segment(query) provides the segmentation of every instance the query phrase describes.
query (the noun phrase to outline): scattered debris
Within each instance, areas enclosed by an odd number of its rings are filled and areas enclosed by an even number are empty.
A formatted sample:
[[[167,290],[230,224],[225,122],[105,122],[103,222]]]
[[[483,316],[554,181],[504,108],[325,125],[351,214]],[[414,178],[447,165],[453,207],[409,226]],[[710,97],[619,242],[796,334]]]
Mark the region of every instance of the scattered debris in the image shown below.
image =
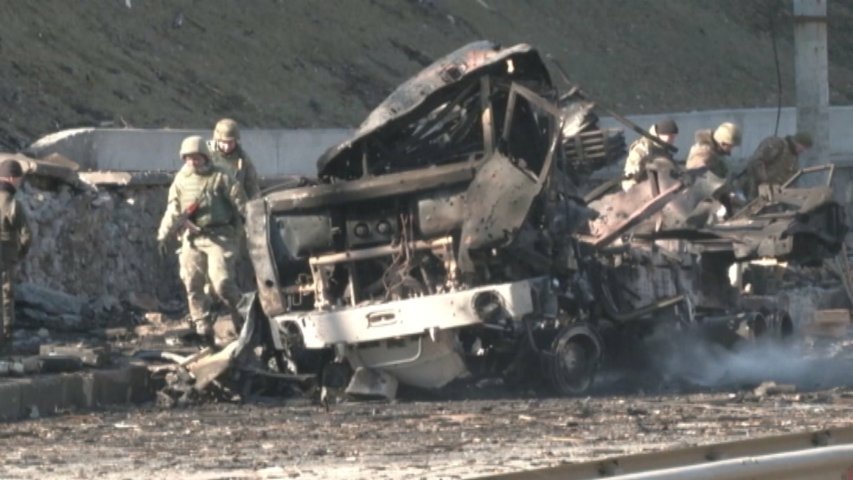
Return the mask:
[[[40,355],[44,357],[71,357],[79,359],[83,365],[99,368],[111,364],[110,349],[108,345],[94,347],[90,346],[76,345],[77,346],[44,344],[40,346]]]
[[[16,311],[19,312],[18,320],[21,325],[30,328],[46,328],[52,331],[85,331],[94,327],[94,316],[86,298],[71,295],[40,285],[29,283],[23,283],[16,286]]]
[[[779,385],[772,381],[765,381],[753,390],[754,395],[758,397],[763,397],[771,395],[795,393],[797,390],[796,385],[784,384]]]

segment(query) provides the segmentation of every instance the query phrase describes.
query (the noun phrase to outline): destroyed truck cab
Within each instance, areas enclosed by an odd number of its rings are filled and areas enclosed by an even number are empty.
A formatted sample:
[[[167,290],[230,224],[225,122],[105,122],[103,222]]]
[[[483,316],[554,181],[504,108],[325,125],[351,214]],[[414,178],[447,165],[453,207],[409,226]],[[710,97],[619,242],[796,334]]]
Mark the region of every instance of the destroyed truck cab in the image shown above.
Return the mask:
[[[620,324],[620,334],[632,333],[631,338],[667,326],[675,326],[680,331],[704,332],[720,344],[731,346],[743,340],[766,336],[779,338],[789,335],[795,329],[795,320],[774,297],[748,295],[741,274],[754,261],[791,265],[818,265],[840,252],[848,229],[844,207],[833,198],[831,185],[834,168],[830,165],[803,169],[782,186],[761,185],[759,197],[738,208],[726,201],[734,191],[731,183],[703,169],[686,171],[667,157],[650,162],[648,175],[625,192],[619,186],[620,178],[612,182],[614,192],[601,189],[585,198],[599,214],[591,223],[590,232],[595,244],[598,261],[596,292],[607,317]]]
[[[268,324],[271,344],[292,370],[318,372],[327,383],[344,371],[349,382],[348,392],[393,396],[398,383],[424,388],[439,388],[457,379],[494,375],[510,380],[546,379],[560,394],[579,393],[589,387],[602,351],[600,339],[586,313],[592,300],[578,265],[578,246],[571,234],[586,227],[590,214],[565,171],[563,137],[589,127],[557,109],[558,94],[538,53],[526,44],[503,48],[489,42],[476,42],[445,56],[400,86],[369,115],[351,138],[327,151],[317,162],[319,181],[313,185],[276,190],[247,205],[247,228],[250,254],[257,276],[259,301]]]

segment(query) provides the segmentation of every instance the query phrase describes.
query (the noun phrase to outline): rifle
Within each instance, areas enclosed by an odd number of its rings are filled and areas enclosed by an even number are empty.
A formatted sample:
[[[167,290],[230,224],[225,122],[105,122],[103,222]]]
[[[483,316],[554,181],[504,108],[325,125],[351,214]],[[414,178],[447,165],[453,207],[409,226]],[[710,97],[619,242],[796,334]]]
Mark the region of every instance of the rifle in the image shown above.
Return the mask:
[[[191,232],[199,232],[201,229],[192,221],[201,204],[197,201],[191,203],[180,213],[175,222],[167,232],[164,238],[169,239],[179,237],[185,230],[189,230]]]

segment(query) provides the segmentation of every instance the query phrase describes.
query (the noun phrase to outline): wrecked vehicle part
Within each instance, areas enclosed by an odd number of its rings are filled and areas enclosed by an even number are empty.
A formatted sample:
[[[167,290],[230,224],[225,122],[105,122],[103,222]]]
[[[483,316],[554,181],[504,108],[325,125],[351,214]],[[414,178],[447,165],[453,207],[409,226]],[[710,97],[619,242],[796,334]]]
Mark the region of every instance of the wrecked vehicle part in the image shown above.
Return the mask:
[[[783,187],[762,188],[759,196],[726,219],[716,220],[712,215],[721,205],[713,198],[727,188],[723,181],[709,172],[692,173],[653,168],[648,178],[626,191],[602,196],[589,205],[600,213],[590,226],[593,234],[607,230],[633,213],[638,205],[642,204],[673,184],[682,181],[688,185],[684,192],[677,195],[656,214],[630,230],[633,237],[651,240],[684,240],[684,246],[697,254],[710,252],[731,253],[736,261],[742,262],[762,258],[771,258],[801,264],[813,264],[839,251],[847,230],[844,209],[833,197],[829,185],[794,188],[795,181],[809,174],[826,176],[825,182],[831,179],[832,167],[818,166],[799,172]]]
[[[833,204],[810,189],[793,216],[781,218],[771,212],[752,212],[743,226],[737,216],[722,220],[716,217],[730,190],[724,180],[704,170],[685,171],[669,159],[658,158],[649,165],[647,178],[626,192],[601,189],[584,197],[575,180],[618,159],[619,137],[598,129],[592,102],[573,94],[558,96],[536,51],[525,45],[504,49],[481,41],[446,56],[400,87],[374,111],[351,139],[327,151],[318,162],[319,185],[276,190],[249,204],[247,223],[251,256],[258,276],[259,299],[270,325],[274,350],[287,352],[298,371],[320,374],[323,386],[388,397],[396,392],[396,383],[437,389],[457,379],[500,376],[506,382],[544,380],[560,394],[577,394],[589,388],[605,349],[622,353],[615,337],[633,342],[663,328],[672,328],[673,339],[686,330],[711,332],[721,325],[740,338],[790,331],[790,317],[774,305],[742,306],[738,290],[727,281],[730,264],[764,255],[807,261],[794,245],[809,235],[823,235],[830,252],[844,227]]]
[[[817,181],[788,182],[782,187],[762,186],[758,197],[727,218],[718,218],[717,212],[723,204],[722,195],[730,190],[723,180],[704,170],[682,172],[668,159],[658,159],[650,164],[648,176],[628,190],[611,193],[604,187],[587,197],[600,215],[590,222],[591,237],[577,236],[597,248],[595,256],[599,265],[592,269],[602,310],[594,314],[618,325],[617,334],[607,338],[608,348],[617,348],[661,329],[674,328],[672,335],[680,335],[687,327],[706,340],[729,347],[739,342],[761,338],[783,338],[793,332],[793,322],[789,314],[772,300],[746,297],[730,281],[731,268],[740,263],[766,258],[806,265],[819,263],[839,251],[847,230],[843,208],[834,200],[828,184],[832,175],[832,167],[810,168],[808,173],[820,177]],[[638,222],[630,223],[643,209],[668,188],[681,182],[686,186],[656,212],[652,209]]]
[[[149,369],[162,386],[158,390],[158,403],[167,407],[194,403],[210,398],[228,401],[241,400],[247,396],[259,393],[267,393],[272,390],[278,395],[309,391],[314,385],[316,378],[310,374],[298,374],[287,356],[289,349],[274,349],[268,320],[261,310],[257,294],[245,294],[237,308],[244,322],[237,338],[218,350],[208,347],[186,356],[166,351],[139,351],[134,357],[151,361],[164,360],[172,363],[150,365]]]
[[[504,49],[491,42],[479,41],[465,46],[438,60],[402,84],[372,111],[350,139],[328,150],[317,161],[318,177],[353,180],[360,177],[428,167],[461,160],[482,151],[484,144],[488,152],[496,137],[492,128],[501,125],[509,83],[515,81],[528,82],[553,95],[550,77],[536,50],[524,43]]]
[[[526,370],[517,378],[549,380],[542,364],[549,364],[551,384],[563,393],[578,393],[590,385],[602,350],[593,324],[572,330],[583,322],[590,297],[577,292],[578,247],[571,234],[584,226],[593,213],[584,206],[568,173],[563,138],[567,126],[546,70],[535,50],[525,44],[503,49],[487,42],[474,43],[446,56],[401,86],[369,116],[353,138],[326,152],[317,163],[321,185],[274,191],[249,204],[247,219],[250,253],[257,272],[260,302],[271,324],[274,348],[322,352],[320,365],[295,359],[300,371],[344,371],[327,364],[330,357],[350,365],[351,392],[387,395],[395,389],[385,374],[406,385],[436,389],[460,378],[507,374],[512,369]],[[575,121],[576,129],[590,127],[585,121]]]

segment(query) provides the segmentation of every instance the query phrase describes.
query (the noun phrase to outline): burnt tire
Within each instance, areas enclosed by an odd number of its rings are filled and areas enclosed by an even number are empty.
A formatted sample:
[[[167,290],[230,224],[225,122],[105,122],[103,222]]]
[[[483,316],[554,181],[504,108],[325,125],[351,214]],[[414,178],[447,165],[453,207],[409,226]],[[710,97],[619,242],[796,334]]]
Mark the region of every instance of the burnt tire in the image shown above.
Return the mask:
[[[543,356],[549,384],[557,394],[568,396],[578,395],[587,391],[593,383],[599,365],[601,353],[601,344],[593,330],[585,325],[572,325],[561,330],[555,338],[550,349]]]
[[[781,309],[777,309],[768,314],[767,323],[775,338],[783,340],[788,338],[793,334],[794,328],[794,322],[788,311]]]

